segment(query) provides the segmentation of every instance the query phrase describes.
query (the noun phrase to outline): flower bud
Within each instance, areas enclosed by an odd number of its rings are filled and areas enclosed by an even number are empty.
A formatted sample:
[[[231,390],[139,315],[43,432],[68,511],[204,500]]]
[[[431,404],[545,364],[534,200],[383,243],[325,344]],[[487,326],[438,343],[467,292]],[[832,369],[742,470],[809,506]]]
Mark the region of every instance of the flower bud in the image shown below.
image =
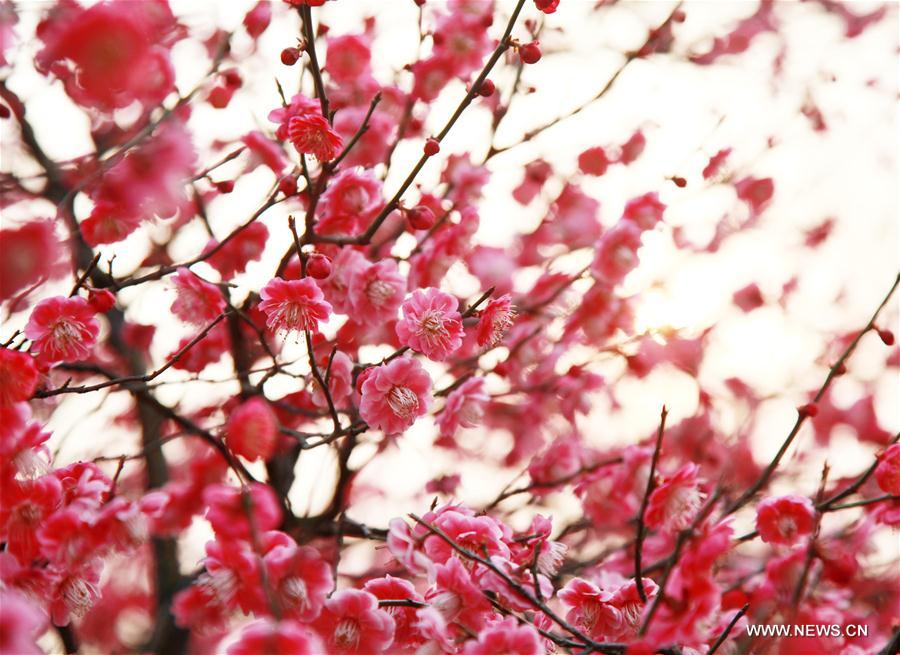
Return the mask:
[[[495,91],[495,84],[489,79],[485,79],[478,88],[477,92],[479,96],[485,97],[489,97],[493,95]]]
[[[430,138],[425,141],[424,147],[424,153],[428,156],[434,156],[440,152],[440,145],[438,141],[434,138]]]
[[[425,206],[420,205],[410,209],[406,212],[407,218],[411,227],[417,230],[426,230],[431,228],[435,222],[435,216],[432,210]]]
[[[297,193],[297,180],[292,176],[288,176],[280,180],[278,188],[287,198]]]
[[[538,62],[541,58],[542,54],[540,48],[539,41],[533,41],[533,42],[520,46],[519,51],[519,56],[523,63],[528,64],[533,64]]]
[[[307,259],[306,270],[307,274],[312,277],[319,280],[323,280],[329,277],[332,271],[332,267],[331,260],[326,256],[320,253],[311,253]]]
[[[289,47],[281,50],[280,58],[282,63],[287,66],[292,66],[300,59],[300,50],[295,47]]]

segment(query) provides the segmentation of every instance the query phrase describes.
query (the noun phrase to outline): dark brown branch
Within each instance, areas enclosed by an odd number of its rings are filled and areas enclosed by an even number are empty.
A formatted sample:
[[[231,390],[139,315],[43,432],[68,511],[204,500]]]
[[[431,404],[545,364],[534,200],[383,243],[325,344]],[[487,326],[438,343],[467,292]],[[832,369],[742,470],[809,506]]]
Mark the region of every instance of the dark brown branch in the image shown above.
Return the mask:
[[[717,487],[711,497],[699,512],[690,526],[678,534],[673,552],[667,559],[666,567],[659,582],[657,594],[638,633],[640,637],[645,634],[657,610],[665,597],[665,590],[669,579],[677,563],[683,548],[690,539],[698,527],[707,516],[719,499],[721,494],[721,487]]]
[[[382,99],[382,93],[377,92],[370,103],[368,110],[364,117],[362,122],[357,130],[345,146],[340,154],[332,161],[328,163],[329,169],[335,170],[352,149],[359,140],[368,130],[371,117],[375,109]]]
[[[85,269],[83,273],[79,276],[70,292],[69,297],[74,297],[86,282],[88,278],[96,267],[102,254],[97,253]]]
[[[749,608],[749,603],[743,606],[735,615],[710,648],[707,655],[713,655],[726,640],[737,623]]]
[[[827,511],[837,502],[853,494],[865,484],[874,473],[879,463],[879,459],[876,457],[874,462],[852,483],[846,488],[827,499],[816,508],[820,511]],[[900,432],[898,432],[891,441],[889,445],[900,442]]]
[[[325,398],[333,422],[335,434],[341,431],[341,423],[334,404],[330,389],[323,377],[315,360],[315,356],[310,331],[305,329],[304,333],[308,354],[310,368],[313,376],[320,387]]]
[[[153,280],[157,280],[174,273],[180,268],[188,268],[198,263],[205,261],[221,250],[224,246],[257,221],[265,211],[283,200],[276,200],[279,191],[276,185],[264,203],[254,213],[247,221],[236,228],[212,248],[192,259],[185,262],[161,267],[154,271],[139,277],[122,280],[115,280],[103,286],[114,286],[118,289],[134,286]]]
[[[638,593],[643,602],[647,603],[647,597],[644,588],[641,568],[643,543],[646,531],[644,519],[650,495],[653,491],[655,486],[655,474],[658,461],[661,450],[667,415],[667,409],[664,404],[661,411],[659,426],[655,445],[651,460],[651,466],[645,491],[637,518],[637,528],[635,544],[635,577]]]
[[[314,84],[321,108],[322,115],[331,123],[331,117],[329,114],[329,102],[326,94],[323,80],[317,56],[315,42],[315,35],[312,22],[311,9],[309,5],[301,4],[299,8],[299,12],[301,19],[304,38],[306,42],[305,52],[308,54],[310,62],[309,68],[313,78]]]
[[[491,561],[482,557],[457,543],[439,528],[413,514],[409,514],[411,518],[424,527],[431,533],[441,539],[460,555],[485,567],[503,580],[518,595],[543,612],[553,621],[580,641],[579,648],[583,646],[589,649],[585,652],[609,653],[613,655],[621,654],[621,646],[596,642],[561,617],[545,603],[537,598],[527,589],[515,580],[511,578]]]

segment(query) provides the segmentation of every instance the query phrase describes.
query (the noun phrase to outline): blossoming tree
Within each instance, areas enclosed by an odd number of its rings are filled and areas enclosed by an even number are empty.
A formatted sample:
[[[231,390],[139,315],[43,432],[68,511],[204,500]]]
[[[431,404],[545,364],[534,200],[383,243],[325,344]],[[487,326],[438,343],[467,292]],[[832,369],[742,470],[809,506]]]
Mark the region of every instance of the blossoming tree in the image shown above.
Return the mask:
[[[703,373],[720,324],[681,329],[640,323],[649,288],[630,285],[662,238],[684,259],[711,257],[768,225],[782,182],[740,144],[712,137],[694,145],[688,163],[652,148],[667,126],[634,122],[612,141],[583,133],[566,161],[534,150],[544,137],[603,102],[632,69],[670,62],[704,74],[759,55],[758,42],[785,36],[803,15],[843,30],[839,40],[861,43],[894,16],[886,6],[866,12],[829,0],[794,7],[761,0],[695,43],[680,36],[708,3],[636,4],[580,0],[400,0],[413,20],[399,28],[416,43],[410,59],[390,71],[376,59],[384,23],[345,0],[260,0],[229,30],[173,12],[166,0],[61,1],[24,14],[9,0],[0,3],[0,109],[4,124],[0,288],[5,320],[0,357],[0,653],[123,652],[313,655],[624,653],[896,653],[900,642],[896,528],[900,520],[900,445],[879,402],[878,387],[900,364],[889,322],[898,278],[885,279],[857,325],[831,331],[801,368],[808,375],[773,394],[729,372],[715,380]],[[578,45],[555,20],[576,9],[590,21],[644,21],[612,71],[580,106],[543,93],[531,76]],[[840,236],[839,219],[829,217],[787,237],[799,262],[779,290],[753,279],[727,294],[738,317],[769,309],[786,314],[823,248]],[[630,388],[660,371],[679,376],[691,389],[687,412],[665,393],[650,395],[652,429],[612,429]],[[641,163],[658,154],[669,172],[625,199],[621,212],[599,213],[604,179],[640,178]],[[424,447],[443,472],[404,498],[389,495],[414,473],[399,459],[375,477],[366,473],[404,450]],[[724,216],[698,236],[677,205],[686,193],[724,198]],[[781,640],[754,638],[745,626],[764,623],[835,625],[840,629]],[[812,134],[827,134],[832,117],[808,96],[794,112]],[[261,120],[210,136],[209,123],[237,103]],[[85,131],[89,147],[74,157],[56,157],[52,132]],[[471,116],[487,122],[483,141],[462,151],[450,147]],[[500,213],[484,210],[492,173],[511,174]],[[66,94],[67,112],[53,125],[35,86]],[[807,452],[823,453],[832,464],[851,451],[863,464],[838,474]],[[344,6],[362,27],[342,31],[330,12]],[[534,97],[551,109],[549,121],[527,108]],[[776,81],[788,57],[783,46],[769,73]],[[487,224],[503,237],[502,247],[483,241]],[[188,85],[179,65],[205,69]],[[773,400],[793,408],[767,420]],[[855,368],[857,349],[868,353],[865,367]],[[790,147],[771,137],[764,151]],[[502,137],[517,120],[523,135]],[[759,457],[760,431],[771,448]],[[518,164],[506,152],[531,152]]]

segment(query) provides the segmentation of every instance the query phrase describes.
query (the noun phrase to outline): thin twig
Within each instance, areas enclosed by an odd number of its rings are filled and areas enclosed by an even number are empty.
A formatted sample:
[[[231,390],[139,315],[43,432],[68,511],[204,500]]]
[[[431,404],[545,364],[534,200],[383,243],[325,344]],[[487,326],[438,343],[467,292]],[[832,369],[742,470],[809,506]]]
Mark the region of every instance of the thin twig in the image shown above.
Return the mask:
[[[476,95],[480,87],[502,55],[511,45],[510,35],[526,0],[519,0],[508,22],[504,33],[495,49],[482,70],[441,131],[434,137],[438,142],[442,141],[451,130]],[[319,235],[315,238],[319,241],[334,243],[345,245],[350,244],[363,245],[368,244],[385,220],[398,207],[402,197],[415,180],[421,170],[430,158],[428,154],[423,154],[414,166],[393,196],[374,219],[364,233],[355,237],[335,237]]]
[[[150,382],[177,363],[183,356],[208,335],[210,331],[224,319],[228,312],[218,316],[197,335],[175,353],[163,366],[148,374],[119,377],[100,383],[75,387],[64,385],[58,388],[49,390],[40,390],[34,393],[34,398],[46,398],[62,394],[73,393],[82,394],[113,386],[131,383]]]
[[[723,631],[712,645],[706,655],[713,655],[725,641],[735,626],[741,618],[747,611],[749,608],[749,603],[747,603],[738,611]]]
[[[635,544],[635,577],[638,593],[643,603],[647,603],[647,597],[644,588],[641,566],[643,542],[645,535],[645,524],[644,520],[649,498],[655,487],[655,474],[658,461],[661,450],[666,420],[668,412],[664,404],[660,416],[660,422],[655,445],[651,460],[651,466],[644,495],[641,504],[637,519],[637,534]]]
[[[725,510],[724,515],[732,514],[750,501],[754,495],[765,488],[800,429],[809,415],[806,411],[798,411],[798,415],[792,428],[773,459],[767,466],[757,480],[737,499]],[[866,325],[855,337],[830,369],[824,382],[814,397],[813,403],[818,403],[823,397],[833,381],[845,368],[845,363],[855,350],[864,335],[875,328],[875,323],[879,315],[890,299],[900,283],[900,274],[898,274],[889,290]]]

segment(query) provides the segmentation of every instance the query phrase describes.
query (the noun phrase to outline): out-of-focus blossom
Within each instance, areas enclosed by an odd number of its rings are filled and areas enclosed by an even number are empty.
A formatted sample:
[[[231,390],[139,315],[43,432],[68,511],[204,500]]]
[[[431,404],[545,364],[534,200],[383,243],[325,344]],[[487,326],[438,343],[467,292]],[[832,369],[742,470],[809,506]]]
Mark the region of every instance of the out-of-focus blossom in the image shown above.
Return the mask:
[[[764,499],[757,507],[757,528],[763,541],[785,545],[792,545],[805,536],[811,533],[814,523],[815,510],[810,500],[805,497],[792,495]]]

